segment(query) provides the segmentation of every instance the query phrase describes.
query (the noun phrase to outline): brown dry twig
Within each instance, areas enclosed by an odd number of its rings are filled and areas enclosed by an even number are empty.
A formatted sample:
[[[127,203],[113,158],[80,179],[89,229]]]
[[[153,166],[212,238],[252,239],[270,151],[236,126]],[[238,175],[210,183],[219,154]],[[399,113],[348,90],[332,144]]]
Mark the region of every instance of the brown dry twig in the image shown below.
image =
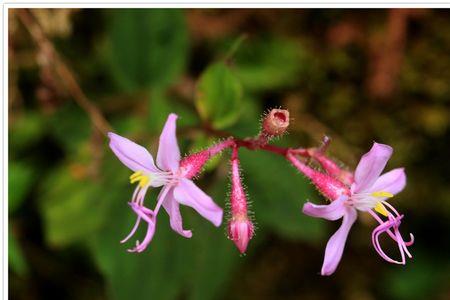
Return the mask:
[[[58,53],[50,40],[46,35],[37,21],[28,9],[17,9],[17,15],[19,19],[30,34],[40,51],[41,59],[39,63],[51,68],[52,68],[59,78],[61,83],[67,90],[74,100],[88,115],[95,128],[105,135],[111,130],[111,126],[102,114],[100,110],[90,101],[83,91],[78,83],[74,74]]]

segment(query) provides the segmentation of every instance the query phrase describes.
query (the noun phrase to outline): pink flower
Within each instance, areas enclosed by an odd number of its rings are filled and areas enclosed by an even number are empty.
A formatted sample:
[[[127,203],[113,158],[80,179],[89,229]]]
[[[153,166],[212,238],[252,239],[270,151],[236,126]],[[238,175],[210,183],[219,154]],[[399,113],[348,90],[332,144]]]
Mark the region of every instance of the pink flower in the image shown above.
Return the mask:
[[[221,226],[223,211],[211,198],[195,185],[191,179],[203,166],[197,162],[200,158],[205,162],[211,156],[211,152],[204,152],[203,158],[198,157],[194,160],[187,158],[180,164],[180,152],[176,138],[176,123],[177,115],[170,114],[161,133],[158,152],[155,165],[152,155],[143,147],[131,141],[112,132],[108,133],[110,140],[110,147],[120,161],[134,172],[130,177],[130,183],[138,183],[129,204],[137,215],[137,220],[135,225],[128,236],[120,242],[124,243],[136,232],[141,220],[147,221],[148,227],[146,235],[142,242],[137,241],[135,248],[128,250],[132,252],[142,252],[152,240],[155,230],[157,214],[162,206],[170,216],[170,226],[174,231],[187,238],[192,237],[192,231],[183,229],[182,219],[179,208],[180,203],[191,207],[216,226]],[[143,206],[146,192],[151,187],[162,187],[154,211]],[[196,161],[190,165],[190,161]]]
[[[329,240],[326,247],[324,260],[321,272],[322,275],[331,275],[336,269],[342,256],[348,234],[357,217],[357,210],[368,212],[381,224],[372,232],[372,242],[379,255],[390,263],[405,264],[405,254],[412,257],[407,248],[413,243],[413,234],[409,242],[404,242],[399,230],[400,223],[403,216],[398,213],[393,206],[388,203],[387,199],[402,191],[406,184],[406,176],[403,168],[395,169],[382,175],[381,174],[393,152],[391,146],[375,143],[370,151],[362,157],[354,173],[354,181],[351,185],[349,193],[342,193],[328,205],[317,205],[307,202],[303,208],[303,212],[308,215],[334,221],[342,218],[342,225]],[[387,256],[382,250],[378,238],[383,233],[387,233],[398,245],[402,260],[398,261]],[[379,215],[388,219],[384,222]]]

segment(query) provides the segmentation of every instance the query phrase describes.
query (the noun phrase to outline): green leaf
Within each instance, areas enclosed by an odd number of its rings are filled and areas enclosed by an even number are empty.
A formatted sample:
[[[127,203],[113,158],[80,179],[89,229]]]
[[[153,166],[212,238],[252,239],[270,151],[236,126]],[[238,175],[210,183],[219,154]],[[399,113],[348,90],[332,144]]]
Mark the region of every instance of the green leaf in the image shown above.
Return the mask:
[[[241,108],[242,112],[243,112],[241,116],[233,126],[227,129],[233,136],[244,138],[245,137],[256,136],[260,129],[260,124],[258,120],[260,119],[263,112],[261,105],[256,99],[244,97],[242,103]]]
[[[82,176],[83,170],[77,170],[85,167],[78,165],[64,165],[60,168],[50,173],[43,184],[39,202],[40,208],[44,221],[44,226],[46,238],[49,244],[59,247],[63,247],[74,243],[83,241],[91,235],[94,234],[103,222],[106,215],[105,205],[106,201],[104,194],[108,190],[106,184],[102,186],[90,181],[88,177],[80,178],[76,178]],[[80,172],[80,175],[76,175],[75,172]]]
[[[13,233],[10,228],[8,236],[8,262],[11,269],[18,274],[23,276],[23,275],[27,274],[28,270],[28,266],[26,262],[21,249],[16,239],[13,234]]]
[[[199,113],[203,120],[211,123],[214,128],[219,129],[225,128],[236,122],[239,117],[241,110],[241,106],[242,88],[240,83],[229,68],[221,61],[210,66],[205,70],[200,79],[197,87],[196,106]]]
[[[185,126],[196,126],[199,122],[198,116],[196,115],[194,110],[177,100],[170,97],[166,93],[163,89],[154,89],[151,93],[149,101],[148,130],[158,134],[159,134],[165,123],[169,114],[172,113],[176,113],[179,117],[177,121],[177,127],[179,128]]]
[[[111,22],[107,34],[108,56],[113,75],[120,86],[128,91],[133,91],[139,89],[145,89],[152,86],[165,86],[174,82],[184,69],[188,52],[188,37],[184,18],[181,11],[170,9],[117,9],[109,12],[108,18]]]
[[[299,79],[299,75],[304,74],[313,61],[304,46],[300,43],[296,41],[284,38],[265,37],[267,38],[252,41],[245,44],[236,55],[236,71],[244,87],[249,90],[256,91],[260,91],[288,87],[295,85]]]
[[[21,114],[13,119],[10,125],[9,132],[9,144],[11,148],[10,153],[14,153],[18,150],[29,146],[36,142],[44,134],[45,126],[45,119],[43,115],[36,112],[26,111]]]
[[[242,168],[245,172],[243,179],[248,188],[249,197],[253,204],[256,220],[261,230],[267,230],[271,229],[283,236],[294,239],[300,239],[308,241],[316,241],[321,240],[324,236],[324,227],[325,223],[320,220],[306,216],[301,211],[302,205],[307,199],[311,199],[313,195],[311,185],[283,158],[270,153],[258,151],[249,151],[244,149],[239,152]]]
[[[20,206],[24,200],[32,185],[34,177],[34,173],[32,167],[22,162],[10,161],[8,168],[8,191],[9,203],[8,210],[10,214],[15,212]]]
[[[79,151],[81,146],[85,146],[83,142],[88,140],[91,134],[92,126],[87,114],[83,110],[73,103],[68,103],[63,106],[58,112],[53,115],[49,121],[49,125],[52,135],[65,150],[70,153],[74,153]]]

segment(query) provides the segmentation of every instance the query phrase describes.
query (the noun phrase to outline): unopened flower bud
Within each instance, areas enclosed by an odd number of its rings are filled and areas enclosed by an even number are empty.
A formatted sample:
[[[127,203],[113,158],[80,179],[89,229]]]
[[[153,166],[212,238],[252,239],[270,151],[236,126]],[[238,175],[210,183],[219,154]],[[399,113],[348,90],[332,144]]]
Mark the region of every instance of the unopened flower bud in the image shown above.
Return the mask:
[[[332,202],[343,195],[350,195],[350,191],[349,187],[339,180],[334,177],[324,173],[322,173],[308,166],[291,154],[287,154],[287,158],[293,165],[296,168],[312,182],[319,192]]]
[[[267,135],[272,136],[277,136],[281,135],[285,133],[289,125],[289,111],[281,109],[272,109],[265,117],[263,121],[262,128],[263,132]]]
[[[246,252],[247,247],[250,240],[253,237],[254,229],[252,222],[248,219],[245,218],[240,220],[238,219],[233,219],[229,222],[228,227],[228,236],[235,244],[238,249],[242,254]]]
[[[198,152],[187,156],[181,160],[180,165],[180,170],[182,170],[183,174],[183,176],[187,178],[191,178],[195,177],[198,173],[200,173],[203,167],[206,163],[209,160],[210,156],[209,150],[204,150],[199,152]]]
[[[182,175],[186,178],[192,178],[202,171],[202,169],[209,160],[211,158],[219,153],[224,149],[230,146],[234,142],[230,140],[225,140],[219,143],[214,145],[209,148],[193,154],[187,156],[181,160],[180,165],[180,169],[183,173]]]
[[[241,254],[245,253],[249,242],[253,236],[254,232],[254,227],[248,216],[246,195],[242,185],[239,170],[239,161],[237,155],[237,148],[234,148],[231,160],[231,192],[230,196],[231,208],[231,218],[228,225],[228,237],[234,242]]]

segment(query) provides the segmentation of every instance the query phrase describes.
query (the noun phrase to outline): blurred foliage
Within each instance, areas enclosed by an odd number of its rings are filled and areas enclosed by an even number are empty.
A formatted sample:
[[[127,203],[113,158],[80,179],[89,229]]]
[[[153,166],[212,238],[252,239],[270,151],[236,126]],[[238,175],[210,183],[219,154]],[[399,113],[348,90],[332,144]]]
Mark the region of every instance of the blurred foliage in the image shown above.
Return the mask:
[[[200,79],[198,84],[197,91],[196,106],[201,117],[206,121],[210,121],[213,127],[217,129],[223,129],[233,124],[239,116],[241,107],[242,89],[241,85],[237,78],[233,75],[230,69],[222,62],[210,65],[207,70],[205,70]]]
[[[450,194],[449,183],[450,67],[450,20],[448,11],[426,10],[152,10],[134,9],[94,10],[38,9],[31,12],[65,61],[74,71],[86,96],[99,108],[116,132],[136,141],[155,153],[159,134],[169,112],[178,113],[178,138],[183,153],[190,153],[207,147],[219,139],[212,132],[223,131],[242,138],[257,135],[261,114],[269,108],[281,106],[290,109],[291,118],[290,134],[275,142],[281,145],[315,146],[323,133],[332,136],[331,155],[345,161],[352,169],[357,159],[374,140],[393,145],[395,153],[390,163],[391,167],[406,166],[409,187],[394,200],[404,214],[404,230],[415,234],[417,241],[411,252],[416,256],[405,268],[384,263],[371,248],[370,233],[374,224],[363,217],[353,229],[342,261],[336,274],[328,278],[318,277],[326,240],[338,225],[305,216],[300,211],[305,200],[322,201],[312,186],[281,158],[265,152],[240,151],[242,173],[257,229],[246,256],[240,256],[225,232],[226,219],[218,230],[189,208],[182,207],[184,226],[193,230],[193,238],[186,239],[174,233],[165,214],[160,215],[154,240],[143,254],[131,254],[126,251],[135,242],[119,243],[136,221],[127,204],[133,189],[128,183],[130,172],[112,154],[105,139],[93,126],[91,116],[70,98],[64,80],[51,72],[15,10],[10,11],[9,118],[9,238],[10,294],[12,299],[46,299],[50,297],[69,299],[391,299],[449,299],[448,274],[450,267]],[[227,207],[229,153],[224,153],[208,164],[197,183],[223,207]],[[155,203],[156,191],[152,191],[145,200],[150,207]],[[145,234],[143,225],[136,236]]]
[[[160,10],[130,10],[110,10],[107,16],[111,23],[106,34],[108,43],[109,61],[112,70],[118,84],[123,88],[129,91],[133,91],[173,83],[183,70],[188,54],[188,41],[187,32],[183,16],[180,11]]]

